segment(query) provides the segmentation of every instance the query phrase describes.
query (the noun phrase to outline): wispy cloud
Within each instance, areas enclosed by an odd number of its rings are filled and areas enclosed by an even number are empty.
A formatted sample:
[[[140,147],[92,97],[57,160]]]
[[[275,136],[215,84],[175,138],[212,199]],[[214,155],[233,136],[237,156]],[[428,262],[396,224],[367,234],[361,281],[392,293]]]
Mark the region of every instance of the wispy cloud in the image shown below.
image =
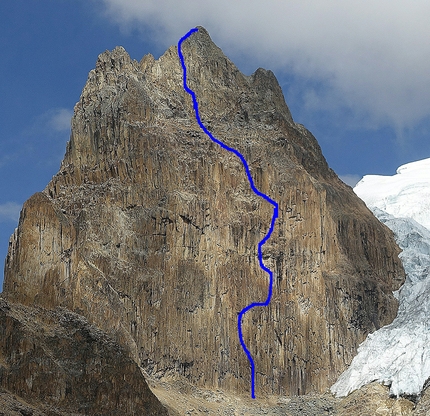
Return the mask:
[[[59,132],[63,131],[70,130],[71,123],[71,119],[73,115],[73,110],[64,108],[55,109],[50,111],[47,115],[48,119],[48,126],[52,128],[54,131]]]
[[[61,159],[64,154],[64,143],[67,141],[71,127],[71,119],[73,114],[73,110],[65,108],[54,108],[38,115],[12,137],[4,139],[0,144],[0,168],[10,164],[21,158],[25,155],[32,155],[38,159],[42,152],[45,158],[40,159],[40,163],[44,165],[55,164],[56,166],[60,163]]]
[[[172,44],[191,27],[198,25],[205,26],[219,45],[236,61],[236,56],[253,63],[281,71],[287,71],[312,82],[316,81],[325,85],[324,96],[318,95],[318,91],[313,91],[306,97],[307,103],[313,109],[327,110],[327,101],[333,107],[328,110],[334,112],[345,106],[376,126],[388,125],[399,130],[410,127],[430,114],[429,76],[430,70],[430,38],[428,34],[428,17],[430,13],[430,1],[420,0],[406,3],[400,0],[365,0],[358,2],[331,0],[320,2],[309,0],[267,0],[263,2],[255,0],[183,0],[103,0],[106,12],[119,26],[155,31],[159,40],[167,45]]]
[[[348,174],[344,175],[339,175],[339,178],[345,183],[352,187],[356,187],[355,186],[362,178],[361,176],[353,174]]]
[[[17,223],[19,219],[20,212],[22,207],[22,205],[15,202],[5,202],[7,203],[0,204],[0,222],[13,222]]]
[[[53,108],[39,115],[34,119],[32,124],[25,130],[25,134],[30,135],[50,135],[65,131],[70,130],[71,124],[71,119],[73,114],[73,110],[65,108]]]

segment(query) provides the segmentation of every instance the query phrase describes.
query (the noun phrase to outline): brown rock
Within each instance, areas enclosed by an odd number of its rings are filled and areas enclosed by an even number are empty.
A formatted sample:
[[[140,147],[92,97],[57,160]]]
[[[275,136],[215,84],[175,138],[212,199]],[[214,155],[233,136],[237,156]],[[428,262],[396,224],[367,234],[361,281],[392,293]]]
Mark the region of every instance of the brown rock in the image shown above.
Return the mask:
[[[22,415],[64,415],[68,414],[81,415],[168,415],[166,411],[149,389],[139,367],[127,354],[125,350],[101,331],[88,323],[83,317],[66,310],[57,309],[48,311],[41,308],[33,308],[9,303],[0,298],[0,397],[0,401],[3,405],[2,409],[9,408],[12,414],[14,409]]]
[[[386,387],[378,383],[372,383],[352,393],[341,401],[337,410],[336,415],[341,416],[359,415],[362,416],[401,416],[416,415],[413,411],[415,407],[414,403],[404,398],[390,398],[388,393],[389,389]]]
[[[0,408],[1,406],[0,415],[3,416],[44,416],[48,413],[43,413],[37,408],[27,403],[23,400],[12,393],[0,388]],[[69,416],[65,414],[59,412],[55,415],[62,416]]]
[[[416,408],[413,414],[413,416],[430,416],[430,391],[428,387],[428,383],[426,383],[427,385],[425,386],[417,404]]]
[[[196,123],[190,98],[182,89],[182,74],[176,50],[173,46],[158,61],[148,54],[138,64],[121,48],[101,54],[75,107],[71,137],[61,169],[44,190],[25,203],[17,232],[11,240],[5,271],[5,296],[12,301],[47,307],[62,306],[81,313],[128,349],[136,362],[157,377],[173,370],[196,385],[221,388],[234,392],[249,393],[250,377],[249,364],[237,337],[237,314],[249,303],[267,299],[268,277],[258,266],[257,245],[267,232],[272,216],[271,206],[252,192],[240,160],[207,139]],[[274,271],[273,300],[268,308],[255,308],[244,317],[244,338],[254,357],[257,370],[257,397],[267,394],[301,394],[325,391],[345,368],[368,333],[393,320],[398,305],[391,293],[403,282],[404,274],[391,232],[376,219],[350,189],[329,168],[314,137],[303,126],[294,123],[274,74],[261,68],[249,77],[243,75],[201,29],[183,44],[190,86],[197,93],[203,121],[218,139],[239,150],[248,162],[257,188],[279,202],[280,212],[271,240],[263,248],[264,263]]]

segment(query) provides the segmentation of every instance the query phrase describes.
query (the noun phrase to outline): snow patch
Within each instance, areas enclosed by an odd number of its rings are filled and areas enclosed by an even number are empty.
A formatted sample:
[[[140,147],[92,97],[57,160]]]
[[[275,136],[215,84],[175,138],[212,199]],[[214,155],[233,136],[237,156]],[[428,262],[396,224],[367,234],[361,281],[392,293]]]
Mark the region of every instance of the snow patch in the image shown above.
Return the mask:
[[[398,168],[396,174],[392,176],[367,175],[358,183],[354,189],[355,193],[370,207],[376,207],[396,217],[405,217],[412,218],[430,230],[430,159],[425,159],[420,161],[409,163]]]

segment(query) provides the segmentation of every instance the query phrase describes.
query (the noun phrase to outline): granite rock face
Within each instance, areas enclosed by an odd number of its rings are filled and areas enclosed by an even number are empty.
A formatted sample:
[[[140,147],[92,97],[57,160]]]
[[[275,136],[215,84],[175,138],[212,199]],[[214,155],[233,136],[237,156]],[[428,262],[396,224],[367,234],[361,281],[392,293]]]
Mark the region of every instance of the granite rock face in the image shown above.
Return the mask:
[[[59,172],[41,193],[36,194],[24,204],[18,228],[11,240],[6,262],[4,294],[9,301],[48,308],[62,307],[80,313],[127,349],[134,361],[155,377],[177,372],[197,386],[216,387],[239,393],[249,392],[250,375],[249,364],[237,337],[237,313],[248,304],[266,300],[269,279],[258,265],[257,245],[269,228],[273,208],[253,193],[239,159],[208,140],[196,123],[190,97],[183,91],[182,71],[175,46],[157,60],[149,54],[137,63],[120,47],[100,55],[74,110],[71,138]],[[264,263],[274,271],[273,300],[268,308],[255,308],[244,316],[244,338],[254,357],[257,371],[256,394],[301,394],[325,391],[352,360],[359,343],[371,332],[394,319],[398,305],[392,294],[403,282],[404,274],[391,232],[381,224],[328,166],[314,137],[301,125],[294,123],[274,73],[261,69],[245,77],[211,40],[203,27],[183,44],[190,88],[196,92],[204,125],[220,140],[241,152],[248,162],[257,188],[279,203],[280,211],[273,235],[263,248]]]

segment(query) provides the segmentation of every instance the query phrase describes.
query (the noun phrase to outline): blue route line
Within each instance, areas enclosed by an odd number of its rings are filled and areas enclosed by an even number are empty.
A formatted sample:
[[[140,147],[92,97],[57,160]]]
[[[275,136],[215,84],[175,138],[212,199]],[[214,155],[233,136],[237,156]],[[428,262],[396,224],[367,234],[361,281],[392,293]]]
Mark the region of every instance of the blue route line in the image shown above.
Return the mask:
[[[228,146],[213,136],[202,123],[199,112],[199,108],[195,92],[187,86],[187,70],[181,48],[183,42],[194,33],[199,31],[197,28],[193,28],[178,41],[178,53],[181,63],[183,71],[183,86],[185,90],[192,98],[196,119],[199,125],[204,132],[211,140],[230,152],[234,153],[241,161],[244,167],[252,190],[258,195],[270,203],[274,207],[274,211],[269,230],[264,238],[258,243],[258,253],[260,266],[269,276],[269,282],[268,295],[265,302],[253,302],[240,311],[238,318],[238,335],[241,345],[249,360],[251,368],[251,397],[255,400],[255,365],[252,356],[243,339],[242,326],[242,319],[246,312],[255,307],[259,307],[268,306],[272,297],[273,285],[273,272],[264,265],[262,255],[262,247],[270,237],[274,229],[274,225],[278,214],[278,203],[260,191],[256,188],[247,162],[241,153],[235,149]]]

